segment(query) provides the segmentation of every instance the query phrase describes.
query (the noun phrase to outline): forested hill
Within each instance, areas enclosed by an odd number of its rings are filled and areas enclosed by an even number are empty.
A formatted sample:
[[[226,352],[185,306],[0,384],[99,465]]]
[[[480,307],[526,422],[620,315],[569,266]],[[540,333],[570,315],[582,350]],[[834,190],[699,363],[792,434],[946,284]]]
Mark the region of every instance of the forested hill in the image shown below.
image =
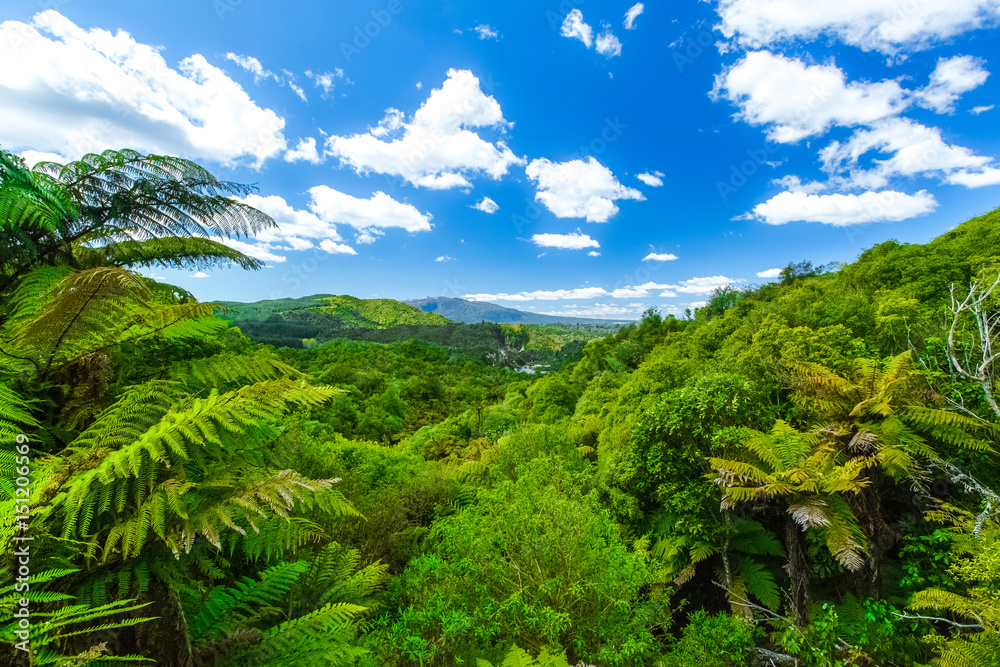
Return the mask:
[[[274,222],[236,197],[245,191],[182,159],[114,151],[35,171],[0,150],[0,517],[0,551],[21,556],[0,562],[0,665],[158,664],[162,667],[426,667],[522,665],[549,667],[775,667],[985,667],[1000,664],[1000,354],[1000,209],[969,221],[924,245],[881,242],[842,267],[789,264],[774,284],[720,289],[687,320],[654,313],[607,336],[573,340],[578,332],[534,325],[446,322],[399,303],[324,296],[223,310],[132,269],[159,264],[187,268],[221,260],[260,269],[263,263],[204,236],[263,231]],[[549,373],[530,375],[452,352],[470,331],[528,352],[564,355]],[[331,340],[298,349],[259,344],[231,325],[236,321],[319,328],[322,322],[384,340]]]
[[[529,367],[544,370],[578,357],[584,342],[619,327],[600,325],[566,325],[572,328],[552,325],[497,324],[490,322],[453,322],[436,313],[424,312],[404,303],[387,299],[367,300],[346,296],[315,295],[301,298],[260,301],[251,303],[219,302],[219,316],[231,320],[233,325],[253,341],[278,347],[303,348],[336,339],[389,343],[410,340],[421,340],[445,348],[452,357],[476,360],[486,364],[511,368]]]
[[[632,320],[611,320],[557,316],[532,313],[485,302],[473,301],[457,298],[440,296],[406,300],[405,303],[426,312],[435,312],[452,320],[473,323],[484,321],[505,324],[553,324],[591,326],[596,329],[603,328],[609,332],[621,325],[626,324]]]
[[[309,313],[322,313],[337,317],[347,326],[378,329],[405,324],[445,325],[451,320],[436,313],[428,313],[402,302],[389,299],[361,299],[346,295],[339,296],[319,294],[301,298],[269,300],[245,303],[220,301],[218,305],[226,309],[222,316],[236,320],[264,320],[274,314]]]

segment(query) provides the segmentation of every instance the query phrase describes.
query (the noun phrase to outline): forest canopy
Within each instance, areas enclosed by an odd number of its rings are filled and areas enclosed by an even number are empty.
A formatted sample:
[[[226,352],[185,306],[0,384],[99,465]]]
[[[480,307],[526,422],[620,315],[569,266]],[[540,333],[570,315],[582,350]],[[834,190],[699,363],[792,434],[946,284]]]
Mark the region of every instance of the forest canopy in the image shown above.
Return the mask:
[[[684,320],[654,312],[610,335],[492,325],[456,325],[394,302],[328,297],[317,307],[341,322],[313,318],[290,300],[280,311],[233,312],[233,304],[201,303],[185,290],[142,276],[136,268],[224,263],[254,271],[262,265],[224,244],[276,224],[238,199],[249,187],[218,180],[191,161],[122,150],[28,169],[18,157],[0,150],[0,540],[0,663],[42,665],[154,664],[174,666],[647,665],[1000,665],[1000,557],[997,354],[1000,259],[1000,209],[965,222],[925,245],[881,242],[849,264],[815,267],[808,261],[790,263],[774,283],[721,290]],[[494,361],[512,344],[547,356],[550,373],[528,374]],[[21,575],[15,551],[28,543],[30,575]]]

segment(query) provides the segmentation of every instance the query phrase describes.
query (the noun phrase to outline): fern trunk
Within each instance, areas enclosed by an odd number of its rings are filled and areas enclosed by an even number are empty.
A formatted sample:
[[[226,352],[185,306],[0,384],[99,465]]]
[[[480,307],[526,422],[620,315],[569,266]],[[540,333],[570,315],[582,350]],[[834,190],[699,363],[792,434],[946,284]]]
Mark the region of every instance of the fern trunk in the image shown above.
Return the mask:
[[[178,597],[172,588],[154,576],[145,595],[146,601],[153,601],[152,605],[144,609],[144,613],[158,618],[135,628],[135,648],[121,652],[135,653],[155,659],[157,667],[195,667],[187,622],[181,609]]]
[[[861,479],[868,479],[869,484],[847,499],[867,540],[868,553],[863,566],[850,580],[857,596],[862,599],[881,598],[881,565],[885,555],[898,540],[898,534],[885,519],[878,474],[872,470],[866,470]]]
[[[789,514],[785,525],[786,548],[788,559],[785,568],[790,580],[790,609],[794,623],[799,627],[804,627],[808,620],[808,612],[811,601],[809,590],[810,566],[807,555],[804,533],[791,514]]]

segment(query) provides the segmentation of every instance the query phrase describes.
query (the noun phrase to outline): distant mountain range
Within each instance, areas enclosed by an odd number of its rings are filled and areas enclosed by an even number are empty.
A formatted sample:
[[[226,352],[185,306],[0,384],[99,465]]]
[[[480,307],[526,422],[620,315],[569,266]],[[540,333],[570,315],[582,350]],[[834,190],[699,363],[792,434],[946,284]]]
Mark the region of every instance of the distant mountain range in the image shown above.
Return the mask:
[[[404,303],[416,307],[425,312],[435,312],[451,320],[469,323],[478,323],[484,321],[505,324],[577,324],[608,325],[631,322],[635,320],[627,319],[614,320],[556,316],[531,313],[501,306],[487,302],[480,302],[448,297],[423,297],[425,298],[405,300]]]

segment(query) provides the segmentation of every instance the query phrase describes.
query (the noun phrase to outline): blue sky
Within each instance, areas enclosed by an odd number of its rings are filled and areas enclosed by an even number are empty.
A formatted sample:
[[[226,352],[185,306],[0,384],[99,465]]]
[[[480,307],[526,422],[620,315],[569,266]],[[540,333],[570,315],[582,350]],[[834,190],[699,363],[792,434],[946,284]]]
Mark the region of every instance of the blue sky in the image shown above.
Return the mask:
[[[221,177],[259,186],[248,201],[274,215],[282,230],[229,243],[268,262],[258,273],[220,267],[201,274],[170,269],[151,272],[206,299],[250,300],[331,293],[398,298],[444,295],[488,300],[536,312],[633,319],[650,305],[672,313],[706,300],[715,286],[762,283],[790,261],[851,261],[864,249],[889,238],[920,243],[1000,204],[999,74],[998,0],[722,0],[718,2],[424,2],[412,0],[276,3],[242,0],[158,3],[6,2],[0,16],[0,145],[30,159],[74,159],[87,152],[122,147],[194,158]]]

